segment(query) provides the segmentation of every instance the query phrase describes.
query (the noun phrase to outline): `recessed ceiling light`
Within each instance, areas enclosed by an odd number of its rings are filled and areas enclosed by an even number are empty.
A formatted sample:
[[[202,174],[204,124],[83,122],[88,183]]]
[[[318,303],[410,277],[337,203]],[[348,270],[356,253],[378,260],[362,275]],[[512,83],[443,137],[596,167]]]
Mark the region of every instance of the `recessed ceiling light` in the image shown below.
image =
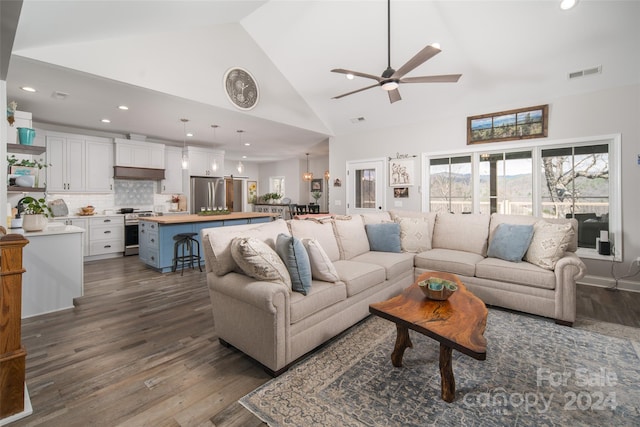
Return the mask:
[[[250,146],[251,144],[247,142],[243,144],[245,145],[243,146]]]
[[[117,109],[124,110],[129,110],[129,107],[125,105],[121,105],[117,107],[119,108]]]
[[[28,86],[24,86],[19,88],[23,90],[23,91],[30,92],[36,92],[36,89],[32,87]]]
[[[104,118],[100,120],[102,121],[100,122],[105,123],[111,123],[111,120],[106,118]]]
[[[573,8],[577,4],[577,0],[561,0],[560,4],[560,8],[563,10],[568,10]]]
[[[245,155],[243,155],[242,158],[245,159],[248,157]]]
[[[193,137],[193,133],[190,132],[185,135],[188,137]]]

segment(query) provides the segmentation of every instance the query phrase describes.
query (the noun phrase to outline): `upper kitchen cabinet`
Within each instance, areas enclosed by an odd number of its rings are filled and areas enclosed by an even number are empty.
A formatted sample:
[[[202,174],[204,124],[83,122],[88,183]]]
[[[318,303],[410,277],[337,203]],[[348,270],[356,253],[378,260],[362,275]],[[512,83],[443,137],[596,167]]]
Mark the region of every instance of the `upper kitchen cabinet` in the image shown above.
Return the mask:
[[[183,184],[182,155],[182,148],[167,146],[165,149],[165,163],[164,167],[165,171],[165,178],[161,183],[161,194],[183,194]]]
[[[188,147],[189,165],[189,175],[194,176],[222,176],[224,171],[224,151],[218,150],[209,150],[197,147]]]
[[[128,140],[122,139],[115,139],[115,166],[144,168],[165,169],[165,148],[164,144],[151,143],[143,141]]]
[[[113,144],[110,139],[68,134],[48,134],[46,138],[47,152],[47,161],[50,165],[47,169],[47,192],[61,192],[78,193],[82,192],[99,193],[108,193],[113,191]]]

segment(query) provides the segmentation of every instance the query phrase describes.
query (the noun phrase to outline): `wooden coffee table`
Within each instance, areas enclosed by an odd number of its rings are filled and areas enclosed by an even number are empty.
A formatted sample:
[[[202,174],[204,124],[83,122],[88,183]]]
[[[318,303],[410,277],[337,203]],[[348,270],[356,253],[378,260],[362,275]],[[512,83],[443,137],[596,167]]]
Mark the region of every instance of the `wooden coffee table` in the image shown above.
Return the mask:
[[[488,312],[484,303],[467,289],[455,274],[440,272],[426,272],[419,276],[415,283],[406,289],[399,295],[383,302],[370,304],[369,312],[395,323],[397,328],[397,338],[391,357],[392,364],[396,367],[401,367],[405,348],[413,346],[409,336],[408,328],[434,339],[440,343],[439,365],[441,376],[441,396],[444,401],[451,402],[455,399],[455,381],[452,368],[452,350],[454,349],[478,360],[486,360],[486,340],[483,336]],[[437,277],[455,282],[459,289],[446,301],[438,301],[427,299],[416,283],[430,277]]]

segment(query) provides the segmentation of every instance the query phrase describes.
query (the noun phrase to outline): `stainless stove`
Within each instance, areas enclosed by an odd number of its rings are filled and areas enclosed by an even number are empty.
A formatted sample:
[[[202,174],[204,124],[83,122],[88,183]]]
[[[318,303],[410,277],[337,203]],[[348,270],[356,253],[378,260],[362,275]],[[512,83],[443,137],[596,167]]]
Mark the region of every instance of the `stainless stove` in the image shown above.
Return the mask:
[[[150,211],[135,211],[126,213],[125,212],[124,223],[125,249],[124,256],[135,255],[139,254],[139,241],[138,228],[139,218],[158,216],[156,212]]]

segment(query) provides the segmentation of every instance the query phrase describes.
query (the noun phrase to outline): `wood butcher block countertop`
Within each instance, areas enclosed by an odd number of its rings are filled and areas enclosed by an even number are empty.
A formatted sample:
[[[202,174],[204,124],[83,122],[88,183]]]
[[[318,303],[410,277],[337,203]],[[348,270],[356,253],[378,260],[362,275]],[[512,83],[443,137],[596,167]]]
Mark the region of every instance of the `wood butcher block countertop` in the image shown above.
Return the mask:
[[[270,217],[275,217],[279,216],[278,214],[251,212],[235,212],[224,215],[199,215],[195,214],[187,215],[166,215],[154,217],[148,217],[140,218],[140,220],[148,221],[166,225],[202,222],[222,221],[226,220],[243,219]]]

